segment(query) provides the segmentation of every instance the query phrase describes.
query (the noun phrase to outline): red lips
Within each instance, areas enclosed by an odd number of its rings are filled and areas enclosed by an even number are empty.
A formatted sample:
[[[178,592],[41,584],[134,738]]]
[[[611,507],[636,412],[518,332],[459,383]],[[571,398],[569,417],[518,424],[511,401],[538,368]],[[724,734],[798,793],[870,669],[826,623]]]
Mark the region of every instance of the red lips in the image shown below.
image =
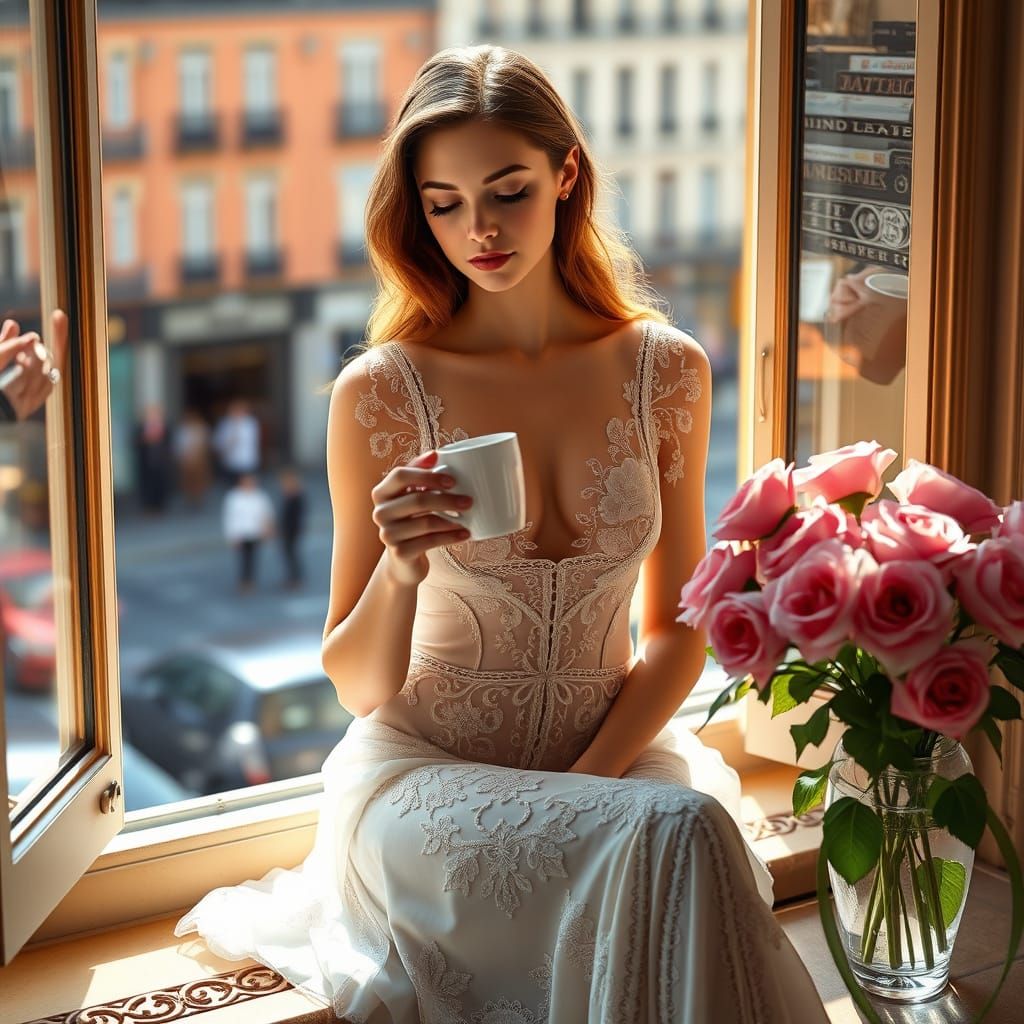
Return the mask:
[[[469,260],[473,265],[479,269],[486,270],[494,270],[498,269],[506,263],[513,253],[491,253],[483,254],[473,257]]]

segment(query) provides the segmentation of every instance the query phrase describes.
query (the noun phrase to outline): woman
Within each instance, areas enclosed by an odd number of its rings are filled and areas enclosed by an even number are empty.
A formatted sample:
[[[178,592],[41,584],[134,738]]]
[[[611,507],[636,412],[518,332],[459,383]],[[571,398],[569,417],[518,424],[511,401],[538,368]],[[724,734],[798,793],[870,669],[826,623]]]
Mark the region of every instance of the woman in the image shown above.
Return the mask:
[[[635,257],[594,218],[597,175],[578,124],[539,69],[517,53],[484,46],[441,51],[420,68],[385,144],[367,210],[367,248],[382,284],[369,326],[369,349],[345,366],[333,387],[326,450],[336,532],[322,662],[355,722],[324,764],[325,794],[314,851],[300,869],[211,894],[179,923],[179,935],[194,928],[221,954],[262,959],[350,1021],[826,1021],[812,982],[770,913],[771,881],[714,791],[738,813],[737,776],[688,732],[665,727],[705,663],[704,638],[675,623],[679,589],[705,551],[702,486],[709,432],[710,374],[705,353],[646,302]],[[444,442],[500,430],[518,432],[525,467],[527,524],[516,534],[476,543],[433,512],[468,507],[432,467]],[[639,653],[631,652],[628,605],[644,564]]]

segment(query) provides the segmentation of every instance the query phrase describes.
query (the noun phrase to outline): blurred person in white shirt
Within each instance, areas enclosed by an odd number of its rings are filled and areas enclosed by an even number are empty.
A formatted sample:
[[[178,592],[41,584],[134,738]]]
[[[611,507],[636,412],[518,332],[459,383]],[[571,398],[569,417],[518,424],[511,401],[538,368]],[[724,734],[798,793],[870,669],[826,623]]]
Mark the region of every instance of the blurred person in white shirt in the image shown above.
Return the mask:
[[[226,494],[223,505],[223,530],[228,543],[238,551],[239,557],[238,589],[240,593],[247,593],[253,590],[260,544],[275,534],[275,516],[273,503],[254,474],[242,474],[236,484]]]
[[[233,485],[243,475],[257,472],[260,467],[260,426],[256,416],[251,413],[246,401],[236,400],[230,404],[226,413],[217,423],[213,437],[213,445],[217,452],[222,470]]]

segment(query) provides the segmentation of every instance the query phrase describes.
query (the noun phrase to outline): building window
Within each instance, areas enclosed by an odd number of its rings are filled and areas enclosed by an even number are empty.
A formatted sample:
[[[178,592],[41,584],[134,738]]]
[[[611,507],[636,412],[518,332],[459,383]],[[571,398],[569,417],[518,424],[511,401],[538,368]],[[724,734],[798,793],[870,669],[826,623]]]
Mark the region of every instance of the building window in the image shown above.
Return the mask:
[[[571,23],[572,29],[577,32],[589,32],[592,27],[592,14],[590,0],[573,0],[572,4]]]
[[[657,228],[657,240],[660,245],[668,245],[676,242],[677,232],[678,211],[677,194],[678,190],[676,173],[670,170],[659,172],[657,183],[655,221]]]
[[[0,56],[0,139],[13,141],[21,132],[21,114],[18,76],[16,62],[12,59]]]
[[[526,28],[527,34],[533,36],[542,36],[545,32],[544,5],[544,0],[530,0],[528,10]]]
[[[616,217],[619,227],[628,234],[633,233],[632,207],[634,192],[634,183],[632,175],[624,173],[617,176],[618,192],[616,199]]]
[[[659,80],[660,114],[659,127],[662,134],[670,135],[675,133],[677,129],[678,68],[674,65],[665,65],[660,69]]]
[[[679,27],[681,21],[679,10],[678,0],[661,0],[661,23],[663,28],[670,29],[675,29]]]
[[[592,135],[592,125],[590,119],[590,70],[585,68],[577,68],[572,71],[571,86],[571,105],[584,130],[588,135]]]
[[[246,223],[246,252],[254,254],[264,254],[274,252],[277,247],[277,188],[275,180],[269,177],[253,177],[246,182],[245,195]]]
[[[122,51],[109,54],[107,65],[107,123],[109,127],[122,128],[132,125],[133,117],[131,63],[129,55]]]
[[[702,68],[701,103],[701,129],[704,133],[712,134],[718,130],[718,103],[719,69],[717,62],[706,62]]]
[[[348,165],[342,169],[338,177],[339,200],[339,218],[340,224],[338,261],[343,267],[365,263],[365,208],[374,171],[373,164]]]
[[[703,27],[711,29],[720,27],[721,23],[721,12],[719,0],[703,0],[702,11],[702,21]]]
[[[13,290],[17,285],[25,283],[27,275],[27,265],[25,255],[24,213],[21,206],[7,201],[0,201],[0,288],[9,288]]]
[[[700,172],[699,185],[698,220],[698,231],[702,241],[709,241],[715,238],[718,232],[719,224],[719,195],[720,175],[717,167],[703,167]]]
[[[634,69],[626,67],[617,68],[616,77],[616,107],[617,111],[616,124],[616,133],[619,137],[626,138],[632,136],[634,131],[633,110],[633,101],[635,77]]]
[[[186,184],[182,191],[182,237],[181,280],[183,285],[216,281],[219,276],[219,257],[215,254],[214,221],[215,210],[212,184],[204,181],[194,181]]]
[[[277,102],[276,73],[276,54],[270,46],[259,45],[247,48],[244,57],[244,105],[247,113],[268,114],[275,110]]]
[[[110,261],[113,268],[133,267],[137,261],[136,238],[136,205],[132,190],[127,187],[119,187],[114,191],[111,208],[111,219],[112,225]]]
[[[637,26],[636,9],[635,0],[618,0],[618,11],[617,26],[619,31],[626,32],[631,32],[636,30]]]
[[[341,50],[341,109],[338,127],[339,138],[346,135],[363,136],[380,134],[384,126],[384,118],[380,82],[380,43],[370,40],[346,43]]]
[[[185,117],[201,119],[209,115],[212,105],[211,60],[208,52],[200,50],[186,50],[180,56],[179,68],[180,74],[180,110]]]
[[[477,34],[485,39],[496,35],[500,31],[499,19],[499,0],[481,0],[481,4],[477,26]]]

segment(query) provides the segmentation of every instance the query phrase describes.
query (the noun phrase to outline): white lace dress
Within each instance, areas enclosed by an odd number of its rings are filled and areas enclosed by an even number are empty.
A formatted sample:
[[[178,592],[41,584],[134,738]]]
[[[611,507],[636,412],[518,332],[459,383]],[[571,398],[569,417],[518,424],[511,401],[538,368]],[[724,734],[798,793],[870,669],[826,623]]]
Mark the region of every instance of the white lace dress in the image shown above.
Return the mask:
[[[566,772],[594,736],[633,664],[628,610],[641,566],[661,530],[661,486],[675,487],[684,475],[678,435],[690,429],[693,403],[702,400],[697,374],[685,364],[690,338],[670,327],[645,321],[641,338],[606,362],[622,372],[614,392],[592,377],[572,413],[583,443],[602,437],[599,451],[566,452],[565,474],[578,495],[576,554],[556,561],[530,556],[532,520],[516,535],[434,549],[419,591],[408,680],[400,693],[372,715],[356,720],[323,765],[324,792],[314,849],[302,866],[211,893],[179,921],[176,934],[198,931],[220,956],[260,960],[349,1021],[445,1024],[534,1024],[538,1022],[824,1024],[828,1019],[806,970],[771,914],[772,877],[739,832],[739,779],[716,752],[671,722],[619,780]],[[402,344],[390,342],[355,360],[366,385],[355,415],[383,471],[452,440],[511,427],[513,412],[483,399],[442,424],[446,408]],[[527,466],[529,516],[532,468]]]

